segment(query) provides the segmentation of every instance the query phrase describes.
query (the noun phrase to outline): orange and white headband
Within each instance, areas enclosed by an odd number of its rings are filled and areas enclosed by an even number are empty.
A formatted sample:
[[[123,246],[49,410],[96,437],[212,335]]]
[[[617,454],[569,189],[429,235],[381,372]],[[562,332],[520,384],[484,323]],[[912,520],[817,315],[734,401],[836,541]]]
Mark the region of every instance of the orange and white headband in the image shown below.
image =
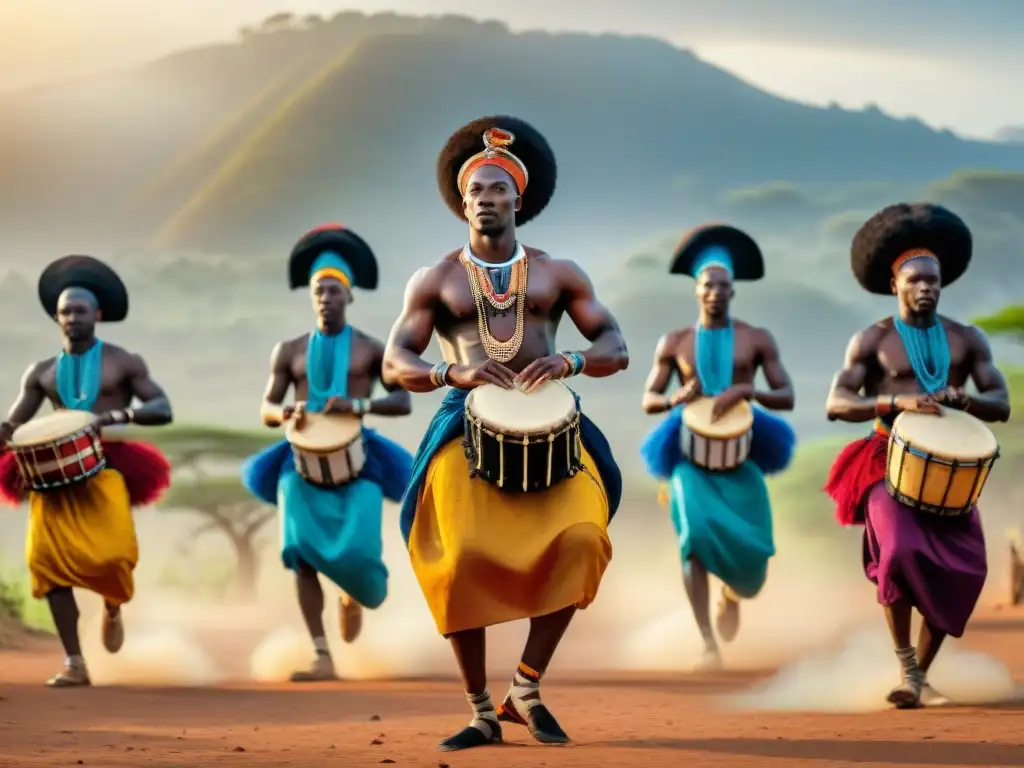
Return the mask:
[[[922,248],[914,248],[906,251],[900,254],[894,261],[892,265],[892,272],[895,277],[904,265],[908,262],[915,259],[922,258],[930,259],[937,264],[939,263],[937,256],[932,251]]]
[[[512,178],[520,195],[524,193],[528,183],[528,171],[524,163],[507,149],[515,142],[515,137],[512,133],[492,126],[483,133],[484,150],[468,159],[461,167],[456,179],[459,192],[463,195],[469,179],[478,168],[485,165],[493,165],[507,172]]]

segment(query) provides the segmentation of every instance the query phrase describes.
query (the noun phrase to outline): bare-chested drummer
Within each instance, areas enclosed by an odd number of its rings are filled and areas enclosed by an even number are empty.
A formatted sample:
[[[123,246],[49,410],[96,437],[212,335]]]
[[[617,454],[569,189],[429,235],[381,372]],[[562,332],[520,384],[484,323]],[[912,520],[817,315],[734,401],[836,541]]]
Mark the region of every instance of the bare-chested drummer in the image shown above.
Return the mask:
[[[709,573],[723,582],[716,623],[720,638],[729,643],[739,631],[739,600],[756,597],[766,581],[769,560],[775,553],[770,502],[763,475],[778,472],[788,466],[796,441],[789,423],[761,408],[755,408],[750,457],[734,469],[713,472],[686,459],[681,448],[682,409],[699,397],[714,397],[712,419],[720,418],[743,401],[754,401],[767,409],[789,411],[795,406],[793,388],[771,332],[734,318],[731,311],[735,280],[760,280],[764,274],[763,256],[755,241],[742,231],[724,224],[698,228],[682,239],[673,256],[670,272],[694,277],[699,316],[695,325],[673,331],[660,338],[643,398],[643,409],[650,414],[672,412],[646,439],[641,450],[650,473],[669,482],[669,506],[683,565],[684,585],[706,648],[698,669],[717,669],[721,664],[720,650],[710,621]],[[753,383],[760,369],[771,390],[759,392]],[[674,376],[682,386],[671,395],[666,394]]]
[[[281,555],[285,567],[296,573],[298,601],[316,652],[311,668],[293,673],[293,682],[311,682],[337,679],[323,624],[324,595],[318,575],[324,575],[342,590],[339,600],[342,640],[352,643],[362,626],[362,607],[376,609],[387,597],[388,571],[383,561],[382,524],[383,499],[400,502],[410,479],[412,456],[405,449],[371,429],[363,427],[365,463],[357,478],[331,487],[315,485],[298,474],[289,442],[285,438],[250,459],[242,471],[245,487],[268,504],[279,506],[282,532]],[[261,411],[264,424],[275,427],[295,419],[301,425],[307,413],[365,416],[403,416],[411,413],[410,393],[396,389],[376,398],[371,395],[382,374],[383,343],[350,325],[347,318],[353,288],[375,291],[378,281],[378,264],[368,244],[352,231],[334,223],[313,230],[301,238],[292,250],[289,266],[290,288],[308,287],[316,316],[316,330],[276,345],[271,355],[271,371]],[[294,393],[294,405],[283,405],[290,388]]]
[[[154,382],[142,357],[96,338],[97,322],[119,322],[127,318],[128,292],[118,275],[102,261],[86,256],[67,256],[52,263],[42,273],[37,290],[46,313],[59,324],[64,344],[59,354],[29,367],[23,376],[21,394],[0,427],[0,448],[7,445],[18,427],[33,419],[46,400],[57,410],[75,410],[96,413],[95,427],[101,431],[106,467],[98,473],[64,488],[36,491],[27,489],[14,456],[9,450],[0,457],[0,498],[16,507],[28,496],[30,513],[26,551],[34,598],[46,598],[66,656],[64,669],[46,683],[54,687],[88,686],[90,679],[81,649],[78,628],[79,612],[72,589],[89,590],[104,598],[102,644],[111,654],[121,650],[125,635],[121,607],[132,599],[138,551],[132,508],[153,504],[169,486],[170,464],[152,444],[116,439],[112,426],[131,424],[154,426],[172,422],[171,406],[163,390]]]
[[[606,529],[621,497],[621,477],[606,441],[592,422],[582,417],[582,470],[546,489],[524,494],[507,491],[472,475],[463,444],[463,410],[469,391],[483,384],[532,391],[546,381],[583,374],[604,378],[624,369],[628,362],[626,346],[615,319],[598,301],[587,275],[574,263],[520,244],[516,228],[534,218],[548,204],[555,187],[556,163],[547,141],[528,124],[510,117],[488,117],[463,126],[449,140],[438,158],[438,181],[449,208],[470,226],[469,243],[415,274],[408,285],[403,312],[392,332],[385,358],[385,379],[416,393],[452,387],[422,440],[402,513],[402,527],[416,575],[440,633],[451,641],[474,715],[470,725],[441,743],[441,750],[457,750],[501,741],[499,720],[523,725],[542,743],[563,743],[569,739],[541,700],[539,682],[575,612],[591,603],[612,554]],[[524,617],[530,619],[529,637],[509,692],[496,711],[487,690],[484,628]],[[566,314],[592,345],[582,352],[557,352],[554,345],[557,327]],[[447,362],[432,364],[421,358],[436,330]]]
[[[849,444],[834,462],[826,489],[837,505],[837,519],[842,525],[864,524],[864,567],[867,578],[876,584],[879,602],[884,608],[902,671],[902,683],[891,691],[887,700],[900,709],[942,702],[944,698],[928,685],[927,674],[946,635],[961,637],[988,576],[985,543],[977,508],[964,515],[947,517],[913,509],[891,497],[884,481],[889,430],[899,412],[939,413],[939,405],[963,410],[986,422],[1006,421],[1011,413],[1006,382],[994,365],[988,342],[979,330],[937,314],[940,290],[964,275],[972,255],[972,234],[960,218],[943,207],[927,204],[898,204],[878,212],[854,236],[851,255],[853,274],[864,289],[877,295],[895,295],[897,312],[853,336],[847,348],[844,366],[834,379],[826,407],[829,419],[851,422],[875,422],[871,436]],[[911,613],[915,606],[923,618],[916,649],[911,640]],[[964,391],[969,379],[977,389],[976,395]]]

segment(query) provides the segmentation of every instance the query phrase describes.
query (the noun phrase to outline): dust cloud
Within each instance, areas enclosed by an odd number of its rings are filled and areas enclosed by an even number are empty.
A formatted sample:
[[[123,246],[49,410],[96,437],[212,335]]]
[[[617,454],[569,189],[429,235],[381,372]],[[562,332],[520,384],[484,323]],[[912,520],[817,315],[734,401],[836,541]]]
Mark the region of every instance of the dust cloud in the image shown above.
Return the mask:
[[[770,679],[746,692],[725,698],[726,706],[750,710],[805,711],[856,713],[887,709],[886,695],[899,681],[899,668],[886,628],[877,626],[853,632],[839,647],[812,652],[784,666]],[[963,650],[953,640],[947,640],[929,675],[929,683],[952,704],[971,705],[989,704],[1014,699],[1018,693],[1009,671],[996,659],[981,653]]]

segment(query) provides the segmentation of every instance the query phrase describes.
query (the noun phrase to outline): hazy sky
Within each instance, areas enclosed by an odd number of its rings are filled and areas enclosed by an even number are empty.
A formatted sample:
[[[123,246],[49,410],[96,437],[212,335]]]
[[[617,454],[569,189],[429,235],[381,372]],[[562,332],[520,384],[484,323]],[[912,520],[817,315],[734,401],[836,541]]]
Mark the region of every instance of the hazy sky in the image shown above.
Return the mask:
[[[1024,72],[1024,0],[686,0],[514,0],[503,5],[456,0],[102,0],[1,0],[0,11],[0,88],[93,72],[146,60],[183,46],[232,37],[239,27],[281,10],[330,14],[345,9],[423,14],[452,13],[502,19],[514,29],[534,28],[655,35],[695,49],[700,55],[777,94],[816,103],[835,101],[854,108],[873,101],[896,115],[916,114],[929,123],[972,135],[987,136],[1003,125],[1024,122],[1024,99],[1019,98]]]

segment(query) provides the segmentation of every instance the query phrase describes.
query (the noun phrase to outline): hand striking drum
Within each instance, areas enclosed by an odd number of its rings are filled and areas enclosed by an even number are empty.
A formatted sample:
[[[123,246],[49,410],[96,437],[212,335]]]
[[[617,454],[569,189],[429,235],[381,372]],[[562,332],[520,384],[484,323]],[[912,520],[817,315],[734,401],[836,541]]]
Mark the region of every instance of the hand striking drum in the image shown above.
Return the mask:
[[[720,651],[710,617],[708,573],[723,582],[716,620],[719,637],[728,643],[739,633],[740,599],[756,597],[766,580],[768,561],[775,554],[769,498],[763,475],[784,470],[791,458],[796,436],[788,423],[764,409],[791,410],[795,404],[792,386],[771,333],[733,318],[730,311],[734,280],[759,280],[764,274],[764,259],[755,241],[739,229],[722,224],[700,227],[686,234],[674,253],[670,272],[694,277],[699,319],[694,326],[672,331],[660,338],[643,397],[643,409],[649,414],[671,412],[645,439],[640,451],[651,474],[669,484],[667,499],[680,548],[685,588],[706,647],[698,669],[716,668],[721,665]],[[757,392],[753,384],[759,368],[763,371],[771,391]],[[665,394],[675,375],[682,386],[672,395]],[[765,407],[751,407],[750,400]]]
[[[553,194],[557,167],[547,141],[530,126],[511,117],[488,117],[472,122],[451,136],[438,161],[438,182],[451,211],[470,223],[469,243],[410,279],[402,315],[394,326],[385,357],[385,379],[416,393],[452,387],[434,418],[417,452],[413,479],[402,510],[402,526],[413,567],[439,631],[451,640],[473,711],[471,725],[441,743],[442,750],[459,750],[502,740],[500,721],[524,725],[542,743],[562,743],[569,739],[541,700],[538,683],[575,611],[593,601],[612,552],[606,529],[621,496],[621,478],[606,441],[579,408],[579,400],[562,380],[575,375],[609,376],[627,367],[626,347],[616,322],[596,298],[589,280],[577,265],[517,243],[516,228],[540,213]],[[485,671],[485,626],[529,617],[530,635],[508,694],[496,710],[488,693]],[[583,352],[556,352],[552,344],[564,313],[593,345]],[[436,330],[446,362],[431,365],[421,358]]]
[[[386,599],[388,571],[382,560],[381,520],[384,500],[400,501],[408,484],[413,457],[402,447],[363,425],[364,415],[403,416],[411,412],[411,397],[400,389],[372,399],[374,386],[380,379],[384,344],[349,325],[346,318],[354,287],[372,291],[378,284],[378,264],[370,248],[356,233],[332,223],[312,230],[297,241],[289,260],[290,288],[308,287],[318,322],[314,331],[276,345],[271,357],[271,372],[260,415],[267,426],[276,427],[286,423],[285,438],[251,458],[243,468],[243,483],[255,496],[280,509],[282,538],[281,555],[285,567],[296,573],[298,600],[316,652],[311,668],[293,673],[293,682],[331,681],[337,677],[323,626],[324,596],[318,575],[323,574],[342,590],[339,603],[342,640],[353,643],[362,628],[362,607],[378,608]],[[294,389],[294,405],[282,405],[290,389]]]
[[[56,687],[90,685],[78,635],[78,610],[72,588],[89,589],[104,598],[102,641],[110,653],[119,651],[125,639],[121,608],[134,594],[133,572],[139,558],[131,508],[154,503],[169,485],[170,465],[152,445],[119,439],[114,425],[162,425],[172,421],[171,407],[164,392],[151,378],[143,358],[95,337],[96,322],[121,322],[128,314],[128,293],[120,278],[106,264],[87,256],[68,256],[51,263],[40,276],[38,289],[42,306],[61,328],[64,344],[60,354],[29,367],[23,378],[21,394],[0,429],[0,480],[0,498],[16,507],[28,496],[30,511],[27,554],[34,598],[46,597],[67,658],[63,670],[47,682]],[[33,419],[46,400],[52,404],[56,412]]]
[[[844,365],[833,381],[826,408],[829,418],[852,422],[875,421],[871,436],[849,444],[834,462],[826,489],[835,501],[840,525],[864,524],[864,566],[867,577],[876,584],[879,603],[884,606],[902,672],[902,682],[889,693],[888,701],[901,709],[943,701],[927,682],[927,673],[946,635],[962,636],[988,575],[985,544],[976,504],[999,452],[995,439],[984,422],[1007,421],[1010,411],[1006,382],[993,364],[990,348],[982,332],[936,313],[941,289],[964,275],[972,255],[972,235],[961,219],[943,207],[925,204],[900,204],[886,208],[870,219],[854,236],[851,253],[853,273],[861,286],[871,293],[897,296],[897,313],[854,335],[847,348]],[[911,641],[911,612],[915,606],[924,618],[916,650]],[[970,395],[964,389],[970,378],[978,392]]]

